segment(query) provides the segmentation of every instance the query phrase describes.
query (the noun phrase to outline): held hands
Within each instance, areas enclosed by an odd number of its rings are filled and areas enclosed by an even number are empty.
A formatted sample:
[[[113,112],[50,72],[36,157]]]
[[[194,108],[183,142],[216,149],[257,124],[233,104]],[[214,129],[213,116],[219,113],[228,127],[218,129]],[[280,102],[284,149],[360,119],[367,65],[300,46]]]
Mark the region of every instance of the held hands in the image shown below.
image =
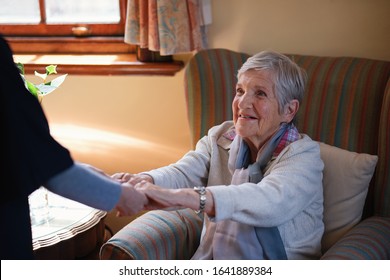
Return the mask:
[[[134,201],[130,202],[129,198],[126,205],[125,203],[120,204],[116,207],[118,211],[118,216],[131,215],[143,210],[148,210],[163,209],[168,210],[177,209],[185,207],[188,203],[187,199],[189,198],[187,193],[195,194],[191,189],[166,189],[154,184],[153,178],[145,174],[117,173],[111,176],[114,179],[122,183],[122,186],[126,186],[132,189],[132,198]]]
[[[172,205],[169,203],[168,199],[169,195],[168,193],[170,190],[163,189],[160,187],[149,182],[145,180],[142,180],[133,187],[138,191],[142,193],[146,196],[148,200],[148,204],[144,206],[146,210],[162,209],[167,208],[171,208]]]
[[[144,174],[135,174],[127,173],[121,172],[123,173],[116,173],[111,176],[111,177],[120,182],[127,182],[134,186],[142,181],[151,182],[149,183],[154,183],[153,178],[148,175]]]
[[[126,182],[121,184],[122,192],[119,201],[116,206],[117,214],[118,217],[125,216],[130,216],[136,214],[145,209],[148,202],[146,195],[141,192],[137,190],[129,183]]]
[[[117,216],[124,216],[133,215],[143,210],[147,210],[148,199],[145,194],[135,189],[133,186],[142,181],[146,181],[153,182],[153,180],[150,176],[146,175],[138,175],[127,173],[121,172],[123,173],[116,173],[111,176],[111,178],[121,183],[122,185],[122,194],[120,200],[116,207],[117,211]]]

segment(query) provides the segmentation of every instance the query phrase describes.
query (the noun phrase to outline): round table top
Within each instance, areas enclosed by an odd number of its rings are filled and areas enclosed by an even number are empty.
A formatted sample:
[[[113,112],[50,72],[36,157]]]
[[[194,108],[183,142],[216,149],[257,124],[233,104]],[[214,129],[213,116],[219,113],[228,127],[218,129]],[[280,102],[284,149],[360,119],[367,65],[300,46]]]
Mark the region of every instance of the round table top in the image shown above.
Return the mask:
[[[64,240],[72,238],[78,234],[88,230],[100,222],[101,219],[105,217],[107,213],[104,211],[99,210],[60,196],[50,192],[48,192],[48,213],[43,217],[31,217],[33,241],[33,249],[36,250],[43,247],[50,246]]]

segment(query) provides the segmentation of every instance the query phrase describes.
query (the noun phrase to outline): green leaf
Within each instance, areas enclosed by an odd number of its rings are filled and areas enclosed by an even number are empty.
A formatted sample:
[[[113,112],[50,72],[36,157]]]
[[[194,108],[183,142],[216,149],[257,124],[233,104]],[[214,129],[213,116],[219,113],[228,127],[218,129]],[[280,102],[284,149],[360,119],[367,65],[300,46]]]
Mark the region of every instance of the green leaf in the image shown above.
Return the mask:
[[[57,73],[56,69],[57,65],[50,65],[46,67],[46,74],[49,75],[53,74],[57,74]]]
[[[19,70],[20,74],[24,75],[25,74],[24,69],[24,65],[22,63],[18,62],[17,61],[16,65]]]
[[[36,71],[35,72],[35,76],[37,76],[41,78],[42,80],[43,78],[44,83],[47,84],[46,81],[46,80],[48,76],[53,74],[57,74],[57,73],[56,69],[57,65],[50,65],[46,67],[46,73],[44,74],[40,73]]]
[[[25,83],[27,88],[30,92],[31,94],[37,98],[38,98],[38,95],[42,93],[41,92],[37,86],[27,80],[25,80]]]

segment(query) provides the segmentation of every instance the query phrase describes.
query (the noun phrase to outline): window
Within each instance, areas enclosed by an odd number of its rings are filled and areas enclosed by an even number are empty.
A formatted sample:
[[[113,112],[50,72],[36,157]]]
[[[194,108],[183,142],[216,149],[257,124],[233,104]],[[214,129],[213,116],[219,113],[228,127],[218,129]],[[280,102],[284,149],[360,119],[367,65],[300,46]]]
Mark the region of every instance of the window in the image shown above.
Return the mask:
[[[136,74],[143,74],[138,70],[136,54],[145,53],[144,49],[140,51],[133,45],[126,44],[123,40],[126,14],[127,0],[17,0],[0,0],[0,33],[4,35],[10,44],[14,54],[30,54],[46,56],[56,54],[71,54],[80,56],[86,54],[96,58],[93,54],[103,55],[112,54],[117,54],[116,59],[95,73],[104,74],[116,74],[115,69],[120,69],[118,73],[132,74],[131,69],[136,70]],[[83,73],[83,69],[79,68],[77,63],[68,69],[71,73],[77,70],[79,75]],[[77,57],[74,61],[85,61],[89,59],[85,55],[83,58]],[[143,64],[143,69],[153,73],[149,67],[157,66],[151,64],[145,68]],[[26,71],[29,72],[29,63],[24,62],[26,66]],[[160,73],[156,74],[162,74],[161,69],[165,65],[158,65]],[[62,63],[54,61],[55,65]],[[37,63],[31,63],[36,67]],[[95,62],[94,68],[98,67]],[[88,67],[89,73],[92,68]],[[173,69],[171,64],[169,69]],[[175,73],[166,73],[170,75]]]
[[[0,11],[0,32],[5,35],[13,46],[14,53],[97,53],[118,52],[123,53],[135,51],[135,47],[124,43],[123,39],[127,0],[121,0],[20,0],[16,1],[12,0],[0,0],[2,8]]]

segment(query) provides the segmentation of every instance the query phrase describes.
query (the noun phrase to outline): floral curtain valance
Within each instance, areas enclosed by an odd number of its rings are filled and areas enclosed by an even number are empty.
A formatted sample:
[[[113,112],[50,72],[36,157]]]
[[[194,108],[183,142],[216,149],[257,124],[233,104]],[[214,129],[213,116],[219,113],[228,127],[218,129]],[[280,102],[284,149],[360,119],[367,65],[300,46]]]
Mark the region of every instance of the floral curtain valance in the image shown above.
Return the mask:
[[[206,30],[203,8],[205,4],[204,0],[129,0],[128,2],[126,23],[125,38],[126,43],[139,45],[142,48],[146,48],[152,51],[159,51],[161,55],[169,55],[193,51],[203,49],[207,47]]]

